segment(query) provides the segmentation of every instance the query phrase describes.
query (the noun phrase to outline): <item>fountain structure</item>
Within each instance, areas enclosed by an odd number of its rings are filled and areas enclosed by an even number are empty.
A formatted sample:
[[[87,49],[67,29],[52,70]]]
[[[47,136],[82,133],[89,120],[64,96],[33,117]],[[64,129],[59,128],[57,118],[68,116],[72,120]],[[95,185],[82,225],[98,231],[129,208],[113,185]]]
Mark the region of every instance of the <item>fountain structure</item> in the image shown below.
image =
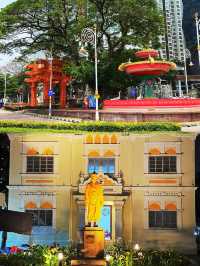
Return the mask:
[[[151,49],[147,49],[145,50],[138,51],[134,54],[140,61],[122,63],[118,68],[119,71],[123,71],[127,74],[132,76],[136,80],[140,82],[137,91],[138,99],[118,100],[104,100],[104,110],[120,108],[120,109],[143,108],[166,108],[175,107],[179,108],[184,107],[200,107],[200,99],[182,98],[172,98],[172,90],[169,84],[162,86],[160,81],[163,76],[167,76],[170,72],[176,70],[176,64],[169,61],[165,61],[158,59],[159,55],[158,51]]]

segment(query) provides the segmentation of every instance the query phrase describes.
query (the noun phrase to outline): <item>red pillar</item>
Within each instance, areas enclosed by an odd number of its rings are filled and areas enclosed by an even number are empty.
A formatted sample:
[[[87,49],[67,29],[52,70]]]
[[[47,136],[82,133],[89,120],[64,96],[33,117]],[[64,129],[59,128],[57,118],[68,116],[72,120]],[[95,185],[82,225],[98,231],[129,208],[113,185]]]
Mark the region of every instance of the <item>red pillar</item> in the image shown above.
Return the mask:
[[[60,108],[65,108],[66,106],[66,87],[67,83],[66,80],[62,80],[60,84]]]
[[[31,97],[30,104],[33,108],[34,107],[37,105],[37,94],[36,96],[37,92],[36,83],[32,83],[31,86]]]
[[[44,87],[43,88],[44,102],[44,104],[48,104],[49,100],[48,92],[49,88],[49,84],[46,80],[43,84]]]

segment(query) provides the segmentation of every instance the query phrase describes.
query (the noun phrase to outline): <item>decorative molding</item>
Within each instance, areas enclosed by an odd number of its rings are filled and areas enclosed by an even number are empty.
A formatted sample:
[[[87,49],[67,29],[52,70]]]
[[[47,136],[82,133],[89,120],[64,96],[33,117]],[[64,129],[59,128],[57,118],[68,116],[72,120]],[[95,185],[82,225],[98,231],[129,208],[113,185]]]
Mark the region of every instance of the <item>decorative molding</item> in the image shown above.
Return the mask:
[[[42,190],[41,193],[45,192],[44,191],[44,190],[53,192],[54,190],[54,192],[59,191],[67,191],[72,190],[72,186],[71,185],[67,186],[60,186],[54,185],[50,186],[42,185],[34,186],[36,185],[30,186],[32,185],[24,185],[20,186],[22,185],[17,186],[13,185],[14,186],[10,185],[6,187],[10,190],[25,191],[37,191]]]
[[[47,179],[49,180],[45,179],[27,179],[23,181],[26,183],[39,183],[37,184],[46,183],[53,183],[54,181],[55,180],[51,180]]]
[[[151,196],[155,197],[153,196],[160,196],[158,197],[163,196],[168,196],[166,197],[170,196],[181,197],[183,196],[182,192],[177,192],[167,191],[169,192],[165,191],[161,191],[157,192],[158,191],[151,192],[147,191],[149,192],[145,192],[144,195],[145,196],[149,196],[147,197]]]
[[[100,172],[99,177],[99,179],[103,186],[105,195],[106,194],[122,194],[123,188],[123,183],[121,175],[117,175],[116,177],[112,178],[107,175],[101,174]],[[85,175],[81,173],[80,176],[78,190],[78,192],[82,194],[85,193],[85,189],[86,185],[90,182],[90,177],[89,175]],[[104,182],[105,180],[105,184],[104,186]]]
[[[149,180],[149,183],[152,184],[176,184],[177,182],[177,180],[175,179],[168,179],[164,178],[166,179],[153,179]]]

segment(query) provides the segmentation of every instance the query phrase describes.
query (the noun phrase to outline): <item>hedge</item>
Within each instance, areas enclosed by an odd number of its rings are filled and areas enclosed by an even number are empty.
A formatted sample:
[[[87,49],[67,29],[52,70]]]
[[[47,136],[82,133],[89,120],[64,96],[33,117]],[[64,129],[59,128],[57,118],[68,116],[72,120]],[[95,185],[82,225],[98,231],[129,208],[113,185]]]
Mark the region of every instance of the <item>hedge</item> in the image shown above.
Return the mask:
[[[13,131],[20,129],[30,129],[47,130],[47,131],[51,130],[66,131],[75,132],[79,131],[84,132],[163,132],[170,131],[181,132],[181,127],[177,123],[157,122],[112,122],[82,122],[76,123],[68,122],[70,123],[62,122],[39,122],[27,121],[5,120],[0,120],[0,132],[4,131],[4,129],[10,131],[9,129],[13,128]]]

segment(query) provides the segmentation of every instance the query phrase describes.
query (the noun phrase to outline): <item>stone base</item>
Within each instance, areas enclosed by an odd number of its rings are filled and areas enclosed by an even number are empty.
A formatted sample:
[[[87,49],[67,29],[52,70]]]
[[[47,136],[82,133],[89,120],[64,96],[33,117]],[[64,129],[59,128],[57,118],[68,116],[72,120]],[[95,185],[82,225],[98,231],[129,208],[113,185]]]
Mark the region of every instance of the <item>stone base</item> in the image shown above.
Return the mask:
[[[84,246],[82,252],[83,252],[83,256],[84,258],[99,259],[103,259],[104,257],[104,233],[102,228],[98,227],[85,227],[83,231],[83,240]]]
[[[106,262],[105,260],[89,259],[82,259],[78,260],[72,260],[71,262],[71,266],[106,266]]]

